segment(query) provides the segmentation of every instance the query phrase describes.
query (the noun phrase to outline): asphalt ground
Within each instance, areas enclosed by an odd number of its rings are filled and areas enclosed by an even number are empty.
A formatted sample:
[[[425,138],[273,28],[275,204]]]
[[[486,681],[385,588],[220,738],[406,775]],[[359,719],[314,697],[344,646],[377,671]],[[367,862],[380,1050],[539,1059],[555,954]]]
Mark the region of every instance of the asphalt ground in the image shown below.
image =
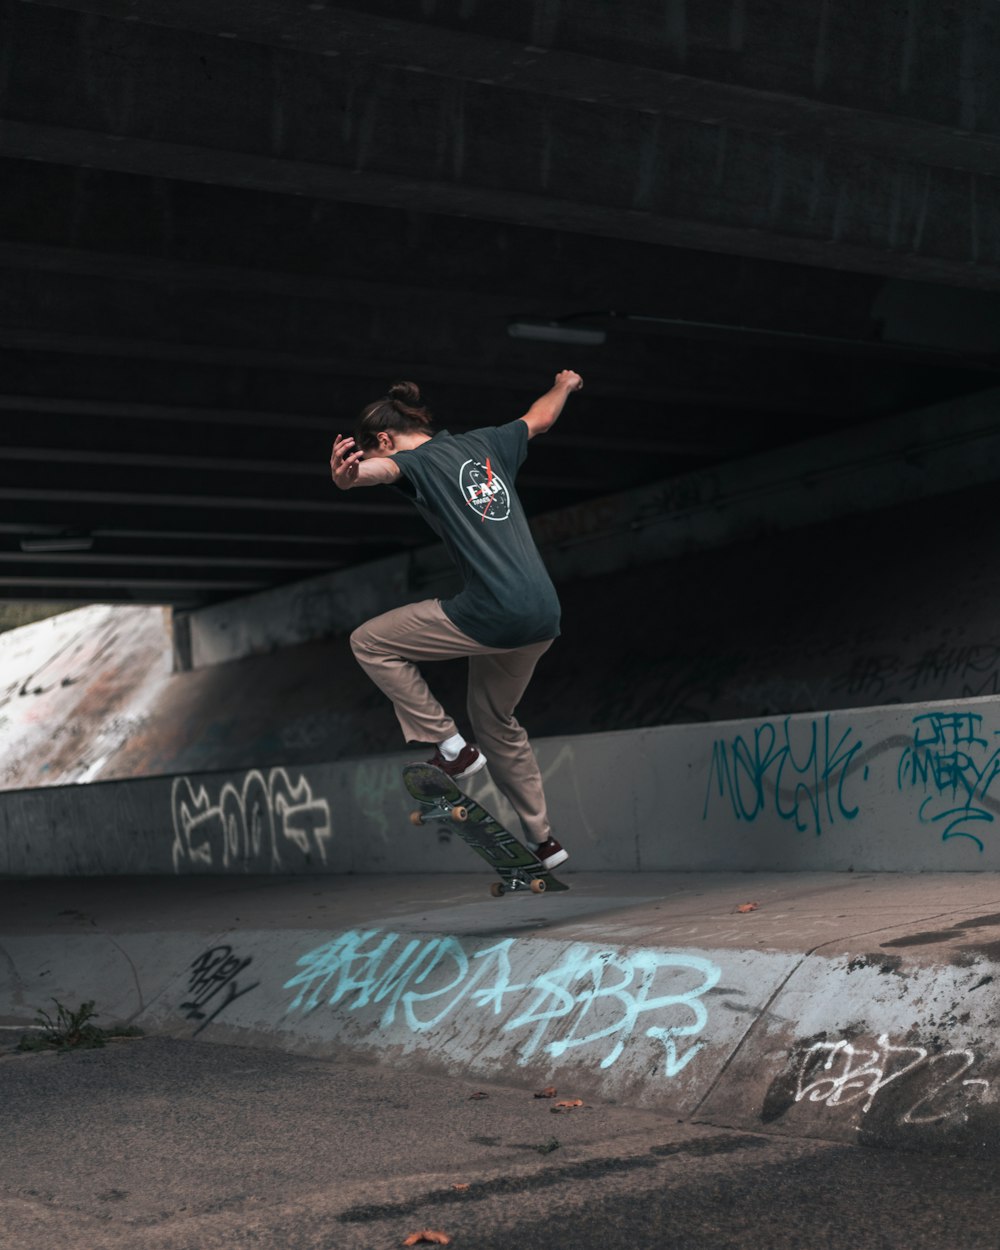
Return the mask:
[[[389,1250],[419,1230],[443,1230],[457,1250],[654,1250],[877,1248],[881,1250],[994,1250],[1000,1242],[1000,1190],[997,1160],[907,1153],[683,1124],[661,1115],[603,1103],[552,1111],[558,1101],[574,1101],[571,1083],[546,1100],[529,1087],[500,1087],[264,1050],[152,1037],[67,1053],[17,1053],[14,1033],[5,1033],[0,1054],[0,1246],[4,1250],[234,1250]]]

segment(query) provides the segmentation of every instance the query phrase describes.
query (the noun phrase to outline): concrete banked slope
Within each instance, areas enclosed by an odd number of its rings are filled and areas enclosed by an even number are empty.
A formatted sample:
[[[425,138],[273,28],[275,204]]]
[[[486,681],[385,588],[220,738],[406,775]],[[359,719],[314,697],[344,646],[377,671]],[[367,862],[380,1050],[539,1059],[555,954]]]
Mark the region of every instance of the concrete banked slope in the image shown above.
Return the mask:
[[[0,1019],[13,1038],[38,1007],[96,999],[104,1022],[126,1020],[181,1038],[279,1048],[335,1059],[349,1057],[537,1091],[553,1084],[562,1098],[648,1107],[692,1121],[930,1151],[998,1151],[997,955],[1000,938],[1000,884],[994,874],[649,874],[575,874],[569,894],[489,899],[484,876],[177,878],[0,883]]]

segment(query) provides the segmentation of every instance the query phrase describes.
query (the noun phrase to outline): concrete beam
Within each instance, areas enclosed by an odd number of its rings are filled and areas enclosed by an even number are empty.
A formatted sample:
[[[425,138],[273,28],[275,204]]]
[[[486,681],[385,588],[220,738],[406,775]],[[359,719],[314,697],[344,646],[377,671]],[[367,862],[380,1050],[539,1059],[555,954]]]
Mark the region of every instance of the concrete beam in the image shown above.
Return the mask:
[[[337,274],[297,273],[274,268],[252,268],[214,263],[186,261],[178,258],[30,243],[0,238],[0,269],[123,280],[199,291],[326,301],[336,305],[384,306],[390,302],[398,307],[429,309],[443,315],[510,317],[515,312],[526,317],[550,315],[551,300],[536,290],[500,292],[471,285],[457,287],[418,285],[401,280],[367,280]]]
[[[301,478],[309,482],[285,482],[280,493],[299,495],[304,491],[308,494],[322,480],[324,493],[329,493],[329,476],[323,460],[302,461],[280,458],[265,460],[230,457],[168,454],[164,452],[100,451],[61,446],[54,449],[50,445],[0,446],[0,463],[25,466],[25,474],[34,466],[44,466],[48,471],[55,465],[90,468],[88,477],[92,484],[104,477],[117,478],[116,470],[130,470],[129,480],[141,479],[144,470],[153,470],[160,488],[192,483],[196,491],[202,475],[219,476],[224,486],[226,477],[242,479],[229,485],[229,490],[240,492],[251,489],[257,479]],[[526,489],[544,490],[550,493],[594,493],[607,488],[608,478],[583,478],[570,474],[555,476],[525,474],[521,480]],[[53,474],[46,472],[47,479],[54,482]],[[79,480],[79,473],[73,473],[73,480]],[[24,478],[15,469],[13,476]],[[92,429],[88,437],[95,438]]]
[[[263,521],[260,509],[250,501],[231,501],[228,508],[203,509],[196,501],[174,501],[166,518],[155,498],[119,499],[82,492],[68,500],[45,491],[18,491],[12,488],[0,496],[16,502],[16,529],[6,531],[21,534],[48,532],[54,527],[99,535],[142,536],[192,535],[201,541],[217,536],[228,541],[252,541],[265,524],[267,542],[308,543],[325,540],[326,525],[317,522],[317,513],[306,511],[271,510]],[[397,518],[372,518],[364,523],[365,533],[355,536],[347,530],[331,563],[356,562],[373,558],[381,549],[404,550],[425,541],[429,533],[415,525],[413,516]]]
[[[280,411],[287,407],[318,413],[328,410],[330,385],[321,375],[195,364],[180,370],[169,363],[130,356],[108,357],[78,349],[68,352],[8,348],[0,344],[0,367],[4,376],[4,392],[13,397],[101,402],[108,399],[115,401],[190,406],[193,394],[201,403],[240,410]]]
[[[0,412],[11,413],[37,428],[47,426],[53,419],[64,418],[68,424],[78,424],[81,417],[89,418],[88,429],[95,429],[101,419],[120,427],[134,421],[137,431],[137,444],[148,447],[150,440],[149,426],[160,425],[169,430],[172,443],[176,441],[178,423],[196,426],[203,438],[208,427],[219,426],[219,440],[230,440],[232,427],[238,428],[244,441],[261,430],[267,438],[280,428],[283,442],[301,431],[310,435],[318,431],[327,437],[334,417],[278,411],[272,412],[151,404],[114,400],[100,401],[0,394]],[[733,444],[741,431],[733,425],[718,427],[724,417],[706,405],[696,412],[671,406],[671,410],[683,428],[671,432],[670,439],[643,438],[644,451],[653,456],[716,455]],[[548,448],[606,452],[608,437],[571,433],[563,423],[545,437]],[[713,432],[710,438],[686,424],[695,418],[703,422],[713,419]],[[467,422],[447,420],[449,430],[472,428]],[[744,412],[740,426],[764,415]]]
[[[0,586],[9,591],[16,590],[18,598],[23,594],[21,587],[30,587],[44,599],[59,591],[88,592],[92,601],[102,601],[106,592],[123,592],[130,602],[142,602],[147,595],[151,602],[159,603],[190,599],[193,592],[202,592],[194,596],[199,599],[205,592],[228,593],[234,590],[249,593],[270,582],[268,577],[251,578],[235,576],[231,578],[204,576],[150,578],[138,576],[117,577],[104,573],[94,576],[64,575],[46,570],[40,574],[37,569],[23,571],[21,575],[0,575]],[[70,597],[78,602],[81,596],[77,593]]]
[[[92,278],[103,287],[120,280],[122,292],[145,288],[147,300],[162,308],[164,300],[196,299],[205,312],[234,323],[227,310],[236,302],[248,305],[246,321],[266,324],[280,317],[334,344],[346,333],[355,335],[374,319],[384,320],[386,307],[421,311],[418,325],[427,330],[433,323],[437,343],[478,320],[500,348],[506,345],[504,330],[511,319],[550,319],[555,305],[553,294],[492,293],[477,286],[447,289],[388,282],[179,261],[175,259],[22,243],[0,239],[0,269],[19,274],[54,275],[53,283],[66,278]],[[655,334],[771,349],[827,352],[901,363],[954,366],[1000,372],[1000,355],[988,355],[975,343],[965,351],[958,345],[936,345],[932,334],[912,343],[892,341],[896,322],[883,322],[882,337],[875,337],[871,322],[854,335],[791,328],[799,319],[799,309],[787,308],[784,321],[776,324],[772,311],[761,303],[731,322],[688,314],[673,292],[661,297],[660,314],[599,308],[587,320],[619,339]],[[392,333],[393,342],[414,357],[427,353],[422,345],[404,343],[399,328]],[[30,304],[31,277],[17,279],[20,302]],[[970,320],[984,311],[996,317],[995,309],[969,308]],[[346,328],[340,335],[329,332],[334,319]],[[961,292],[950,297],[963,310]],[[912,284],[901,283],[903,300]],[[43,293],[48,284],[41,278],[36,284]],[[296,315],[304,305],[313,316]],[[967,293],[964,300],[976,301],[976,293]],[[992,338],[988,347],[1000,347]],[[300,333],[303,343],[311,336]],[[413,324],[408,316],[405,331]]]
[[[907,122],[907,140],[877,117],[850,117],[850,128],[833,134],[792,97],[742,98],[723,108],[717,88],[683,107],[659,73],[647,99],[603,101],[573,89],[565,98],[496,80],[469,82],[378,62],[352,51],[330,57],[291,50],[247,42],[21,4],[8,10],[7,71],[0,153],[9,156],[452,214],[528,222],[551,228],[1000,290],[1000,186],[994,149],[953,154],[959,136]],[[61,91],[52,94],[37,77],[53,70],[41,46],[60,48]],[[97,96],[90,90],[95,64],[105,67],[107,88]],[[590,158],[596,144],[608,155],[598,163]],[[644,76],[633,66],[625,66],[628,81]],[[153,11],[135,3],[131,18]],[[764,103],[771,120],[753,116]]]
[[[120,585],[110,586],[102,578],[98,585],[91,581],[75,582],[50,582],[12,578],[3,583],[3,596],[13,602],[32,601],[40,596],[59,605],[64,612],[79,607],[80,603],[120,606],[140,605],[185,611],[205,602],[206,598],[221,598],[227,592],[187,586],[166,587],[163,582],[150,579],[146,585],[138,586],[130,580]]]
[[[352,492],[347,496],[333,488],[322,463],[312,467],[316,482],[310,489],[301,481],[286,493],[266,491],[267,480],[255,482],[250,473],[241,481],[231,482],[203,469],[190,471],[185,480],[177,479],[174,492],[152,464],[142,470],[134,469],[125,480],[114,473],[82,490],[75,485],[82,479],[73,469],[71,459],[50,464],[44,473],[25,459],[0,464],[0,498],[91,503],[154,505],[160,508],[199,508],[207,510],[249,509],[326,514],[333,519],[339,516],[356,516],[368,518],[413,516],[404,499],[397,503],[379,496],[380,492]]]
[[[278,551],[291,545],[320,549],[317,558],[330,563],[339,563],[338,548],[348,547],[360,549],[367,545],[382,545],[388,540],[380,534],[360,534],[352,536],[319,532],[290,533],[278,531],[274,533],[240,531],[231,533],[220,529],[183,530],[128,528],[117,528],[106,526],[87,530],[96,538],[145,540],[143,549],[155,553],[169,547],[175,541],[208,544],[212,550],[230,551],[237,555],[244,544],[252,544],[255,551]],[[63,527],[53,524],[28,526],[18,522],[0,522],[0,534],[20,536],[34,535],[49,536],[63,532]],[[393,541],[405,542],[407,536],[401,527],[392,537]]]
[[[66,528],[90,534],[144,532],[160,536],[171,533],[186,536],[224,535],[235,542],[245,535],[259,534],[266,525],[267,541],[309,542],[336,524],[338,499],[310,501],[233,496],[223,500],[215,496],[167,495],[158,492],[96,491],[0,485],[0,501],[5,501],[7,516],[17,516],[17,533],[24,534]],[[370,559],[378,549],[404,550],[424,542],[430,534],[410,512],[372,512],[353,516],[351,525],[343,527],[346,537],[333,563]],[[354,537],[352,531],[363,527],[364,533]]]
[[[309,570],[315,572],[328,570],[333,562],[328,559],[297,559],[284,556],[247,556],[196,554],[189,551],[160,554],[100,550],[80,552],[62,552],[40,555],[33,552],[0,550],[0,566],[30,565],[25,574],[45,579],[60,569],[76,569],[84,567],[113,569],[119,567],[139,575],[142,569],[148,568],[237,570],[256,570],[262,572],[256,584],[267,584],[274,570]],[[220,576],[220,585],[226,580]]]
[[[498,302],[510,298],[504,313],[526,314],[525,292],[544,292],[550,317],[599,307],[707,320],[721,307],[738,309],[740,318],[754,325],[771,311],[773,327],[871,338],[868,312],[880,280],[833,270],[803,272],[778,263],[661,248],[653,258],[647,246],[520,225],[247,190],[12,159],[0,159],[0,180],[8,192],[0,200],[0,234],[15,266],[50,264],[46,256],[98,254],[111,266],[169,262],[184,281],[214,275],[242,284],[314,281],[324,295],[333,279],[365,299],[376,286],[402,291],[408,300],[433,291],[445,301],[464,291],[475,308],[478,292],[491,291]],[[761,307],[761,288],[781,287],[781,308]],[[241,222],[240,232],[227,228],[234,218]]]
[[[1000,179],[887,159],[852,159],[849,153],[829,151],[817,156],[812,146],[725,132],[713,126],[672,127],[663,153],[648,155],[646,165],[680,170],[675,185],[661,187],[664,206],[590,203],[538,189],[526,192],[427,179],[404,172],[356,171],[351,160],[342,168],[307,161],[240,154],[190,144],[166,143],[7,120],[0,121],[0,156],[272,191],[287,194],[521,223],[660,246],[713,251],[762,259],[1000,291],[995,222],[1000,216]],[[734,150],[724,182],[736,192],[724,199],[710,170],[727,147]],[[816,199],[815,210],[793,213],[775,225],[768,205]],[[471,139],[489,162],[485,132]],[[622,187],[617,177],[603,194],[616,197]],[[696,160],[685,166],[683,148],[694,148]],[[636,154],[622,163],[635,169]]]
[[[655,5],[629,11],[626,19],[587,0],[567,0],[558,16],[541,0],[519,8],[532,14],[525,22],[513,11],[490,17],[491,34],[476,32],[477,15],[435,12],[413,21],[411,4],[400,4],[397,17],[326,4],[292,12],[279,0],[36,0],[26,3],[333,58],[346,57],[468,84],[485,84],[570,102],[592,103],[779,134],[824,135],[836,143],[994,174],[1000,145],[1000,94],[977,75],[954,73],[941,59],[953,54],[953,67],[987,63],[978,42],[998,33],[996,16],[983,6],[943,3],[917,17],[914,9],[890,9],[878,24],[812,0],[765,6],[730,0],[706,15],[694,7],[667,21]]]
[[[865,416],[873,399],[883,408],[912,402],[913,392],[922,390],[946,357],[922,350],[886,351],[881,359],[864,356],[848,370],[832,368],[824,378],[823,391],[817,395],[815,354],[803,351],[781,353],[781,388],[775,388],[773,368],[762,367],[761,349],[749,345],[677,340],[671,349],[656,337],[644,336],[579,364],[587,373],[587,396],[652,405],[667,421],[676,405],[746,412],[747,407],[766,414],[810,414],[837,419],[847,410]],[[141,327],[129,323],[128,309],[134,305],[134,298],[108,314],[117,322],[115,334],[100,334],[100,326],[51,330],[40,304],[29,325],[12,309],[5,325],[0,317],[0,349],[42,353],[167,365],[202,366],[212,370],[244,370],[258,376],[266,372],[307,383],[312,377],[326,387],[362,373],[381,378],[375,394],[386,386],[385,359],[355,356],[343,345],[324,353],[319,343],[313,352],[269,348],[260,326],[245,329],[250,342],[236,346],[223,342],[170,342],[141,333]],[[551,376],[548,367],[554,357],[561,367],[566,352],[514,352],[499,359],[499,346],[478,366],[466,360],[454,367],[459,344],[392,358],[396,376],[416,378],[427,388],[439,381],[472,389],[517,388],[528,405]],[[865,388],[862,369],[895,369],[889,384]],[[948,355],[946,367],[967,366],[969,361]],[[669,350],[669,386],[660,380]],[[506,420],[520,415],[521,410],[504,413]],[[948,379],[947,392],[954,391],[954,376]]]
[[[156,293],[187,286],[206,294],[230,289],[300,300],[318,298],[378,305],[402,303],[468,324],[470,310],[492,322],[491,333],[503,337],[503,323],[512,316],[560,316],[588,309],[613,309],[630,317],[606,323],[613,336],[636,331],[738,337],[774,333],[785,347],[836,342],[843,350],[876,352],[897,338],[897,320],[877,309],[887,284],[870,276],[664,248],[651,255],[648,246],[520,226],[284,196],[21,161],[0,161],[0,178],[10,191],[0,202],[0,255],[9,269],[86,275],[141,282]],[[957,311],[962,333],[990,318],[991,293],[950,289],[941,327],[927,313],[941,305],[913,283],[890,283],[897,305],[921,304],[922,337],[904,341],[964,348],[966,356],[986,350],[977,335],[957,343],[943,330],[955,328]],[[221,224],[237,216],[245,228],[233,233]],[[775,290],[781,298],[761,300],[761,292]],[[525,291],[545,292],[543,303]]]
[[[8,325],[0,324],[0,347],[13,351],[110,358],[126,361],[157,362],[276,373],[287,376],[313,375],[329,386],[329,379],[353,379],[362,374],[377,380],[376,394],[386,386],[386,358],[357,356],[341,346],[324,352],[282,351],[259,346],[229,346],[221,343],[171,342],[129,331],[124,304],[118,312],[120,335],[46,329],[43,313],[36,328],[19,323],[13,311]],[[522,356],[510,369],[485,362],[479,367],[455,363],[454,351],[440,352],[393,358],[394,371],[398,376],[419,377],[424,385],[440,382],[472,388],[500,388],[534,397],[539,388],[539,365]],[[670,391],[670,401],[745,409],[748,397],[745,386],[728,394],[714,381],[710,391],[695,382],[702,369],[692,364],[682,375],[679,387]],[[603,374],[600,363],[588,373],[588,393],[609,398],[622,396],[622,382]],[[628,397],[663,405],[664,387],[639,378],[629,378]],[[800,413],[808,409],[805,387],[790,396],[775,401],[774,410]],[[759,408],[770,409],[771,388],[762,388],[757,397]],[[258,342],[264,341],[258,328],[250,332]]]

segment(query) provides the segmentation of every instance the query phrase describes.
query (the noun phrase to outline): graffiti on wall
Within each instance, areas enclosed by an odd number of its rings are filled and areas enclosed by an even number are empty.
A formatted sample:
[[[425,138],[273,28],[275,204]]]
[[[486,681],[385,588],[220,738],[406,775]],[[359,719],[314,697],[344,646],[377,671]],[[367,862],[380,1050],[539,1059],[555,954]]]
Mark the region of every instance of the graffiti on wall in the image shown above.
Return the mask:
[[[769,810],[801,832],[809,830],[818,835],[838,821],[854,821],[860,809],[848,794],[847,782],[854,762],[863,745],[851,728],[833,731],[830,714],[820,718],[763,722],[751,731],[716,740],[713,744],[702,818],[707,820],[714,800],[728,805],[737,819],[752,822]],[[867,780],[867,766],[860,777]]]
[[[831,681],[830,691],[874,702],[907,701],[940,693],[947,697],[966,698],[1000,693],[1000,648],[995,643],[953,644],[944,642],[927,647],[911,659],[891,652],[854,655],[848,668]]]
[[[231,945],[219,945],[206,950],[190,965],[188,987],[189,998],[179,1006],[186,1019],[200,1022],[193,1035],[196,1036],[237,999],[257,987],[259,982],[239,984],[239,977],[253,961],[251,956],[241,958],[234,954]]]
[[[802,1049],[795,1055],[796,1075],[794,1102],[811,1101],[832,1108],[854,1106],[867,1115],[885,1088],[894,1083],[915,1086],[911,1095],[900,1089],[899,1122],[912,1125],[927,1125],[966,1115],[969,1101],[982,1101],[989,1089],[989,1080],[967,1075],[976,1063],[976,1055],[971,1049],[955,1049],[933,1052],[920,1045],[894,1045],[885,1032],[872,1045],[856,1045],[846,1038],[816,1042]]]
[[[942,840],[961,838],[971,840],[983,852],[982,826],[993,823],[1000,804],[989,793],[1000,772],[1000,731],[985,731],[982,715],[968,711],[934,711],[913,717],[913,741],[902,751],[897,768],[897,784],[900,791],[917,790],[925,793],[918,810],[921,822],[940,827]]]
[[[984,851],[983,833],[1000,815],[1000,730],[986,729],[982,713],[942,708],[913,715],[908,733],[887,736],[865,747],[852,728],[831,728],[831,714],[812,719],[786,717],[782,722],[765,721],[754,728],[713,741],[702,815],[706,821],[720,803],[738,820],[750,822],[768,813],[800,830],[820,834],[838,822],[854,821],[860,813],[859,788],[870,778],[870,762],[882,755],[895,762],[895,792],[920,796],[915,810],[899,812],[899,819],[914,819],[940,830],[942,840],[964,839]]]
[[[89,671],[98,668],[112,658],[119,640],[120,628],[116,619],[110,619],[94,631],[88,626],[77,631],[29,672],[23,672],[0,691],[0,708],[18,698],[42,696],[55,689],[61,689],[78,684],[85,679]]]
[[[670,1079],[682,1071],[705,1045],[700,1039],[709,1018],[703,998],[719,980],[721,970],[707,959],[685,952],[646,949],[621,952],[576,943],[564,950],[553,968],[523,978],[517,972],[518,938],[507,938],[486,948],[467,950],[459,938],[410,936],[379,930],[347,931],[298,959],[298,971],[284,986],[297,991],[288,1008],[288,1013],[340,1006],[350,1011],[377,1009],[380,1029],[401,1024],[415,1036],[428,1033],[459,1012],[481,1012],[496,1018],[497,1033],[511,1037],[522,1065],[537,1056],[559,1057],[588,1048],[603,1070],[613,1066],[637,1038],[648,1038],[661,1050],[661,1074]]]
[[[324,865],[332,832],[330,807],[326,800],[315,796],[304,773],[293,782],[285,768],[272,768],[266,776],[256,769],[247,773],[241,783],[224,782],[213,799],[207,784],[184,777],[174,779],[171,795],[174,841],[172,851],[175,872],[192,867],[218,870],[235,868],[265,872],[284,869],[288,854],[310,865],[315,857]]]

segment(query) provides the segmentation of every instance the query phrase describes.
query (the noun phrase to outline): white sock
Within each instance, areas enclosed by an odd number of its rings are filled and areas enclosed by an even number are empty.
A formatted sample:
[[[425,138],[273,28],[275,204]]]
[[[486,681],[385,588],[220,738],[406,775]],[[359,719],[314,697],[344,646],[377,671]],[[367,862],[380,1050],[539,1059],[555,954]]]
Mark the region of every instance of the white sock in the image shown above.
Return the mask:
[[[451,761],[456,760],[467,744],[465,738],[459,733],[457,733],[439,744],[439,749],[446,760]]]

